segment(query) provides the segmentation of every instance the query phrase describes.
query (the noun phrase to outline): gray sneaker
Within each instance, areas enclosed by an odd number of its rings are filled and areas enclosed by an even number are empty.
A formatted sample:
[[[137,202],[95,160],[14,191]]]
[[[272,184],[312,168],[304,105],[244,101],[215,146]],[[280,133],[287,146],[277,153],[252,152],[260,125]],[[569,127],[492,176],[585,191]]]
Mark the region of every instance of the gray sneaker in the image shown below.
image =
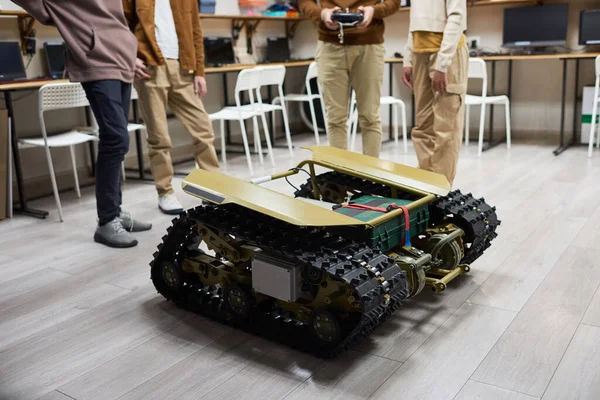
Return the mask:
[[[118,218],[122,224],[123,228],[129,232],[137,232],[150,230],[152,228],[152,224],[143,222],[137,220],[132,217],[131,213],[124,211],[123,210]]]
[[[94,240],[99,243],[104,244],[110,247],[119,248],[124,248],[136,246],[138,242],[133,236],[124,229],[119,218],[116,218],[102,226],[98,226],[94,236]]]

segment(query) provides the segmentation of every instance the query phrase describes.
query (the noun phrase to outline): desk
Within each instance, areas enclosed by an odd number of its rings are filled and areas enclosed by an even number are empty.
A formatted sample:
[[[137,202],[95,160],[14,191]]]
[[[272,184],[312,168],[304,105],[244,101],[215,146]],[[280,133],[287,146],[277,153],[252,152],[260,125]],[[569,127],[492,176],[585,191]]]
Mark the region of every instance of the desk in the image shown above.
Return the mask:
[[[511,98],[512,80],[512,61],[518,61],[545,60],[563,60],[562,82],[561,111],[560,145],[552,152],[556,155],[560,154],[569,147],[576,143],[577,121],[577,101],[579,81],[579,61],[587,59],[595,59],[600,53],[557,53],[555,54],[521,55],[503,55],[483,56],[477,57],[487,61],[491,61],[491,85],[490,96],[495,95],[495,84],[496,62],[501,61],[506,61],[509,63],[508,70],[508,85],[507,96]],[[565,144],[564,132],[565,120],[566,94],[567,64],[569,60],[574,60],[576,64],[575,79],[575,88],[573,126],[573,132],[571,140]],[[491,105],[489,114],[490,122],[489,144],[482,150],[486,151],[504,142],[505,139],[500,141],[494,141],[493,136],[493,105]],[[402,58],[392,58],[385,61],[390,64],[390,94],[392,89],[392,76],[393,78],[392,66],[396,63],[402,63]],[[414,96],[413,98],[413,125],[414,123]]]
[[[23,179],[18,145],[17,132],[15,126],[14,112],[12,98],[12,92],[37,89],[44,85],[49,83],[68,82],[68,80],[36,80],[17,82],[4,84],[0,84],[0,91],[5,95],[5,102],[11,126],[10,126],[12,134],[11,137],[12,155],[14,162],[19,198],[20,208],[13,211],[25,215],[43,219],[48,215],[47,211],[33,209],[28,207],[26,203],[23,185]]]

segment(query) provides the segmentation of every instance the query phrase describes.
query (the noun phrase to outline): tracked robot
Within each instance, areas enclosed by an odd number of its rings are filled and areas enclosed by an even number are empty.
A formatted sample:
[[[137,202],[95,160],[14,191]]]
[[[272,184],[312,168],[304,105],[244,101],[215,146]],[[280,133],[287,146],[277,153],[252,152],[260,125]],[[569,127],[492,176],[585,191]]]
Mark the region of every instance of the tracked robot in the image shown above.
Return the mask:
[[[336,148],[311,146],[312,158],[303,161],[295,168],[271,176],[245,181],[217,172],[194,170],[183,180],[182,187],[185,192],[202,200],[202,205],[186,211],[173,221],[151,262],[151,278],[159,293],[179,306],[236,327],[324,357],[334,357],[355,344],[384,322],[400,307],[402,300],[416,296],[428,287],[436,293],[446,290],[451,281],[470,271],[470,265],[482,255],[497,235],[496,230],[500,224],[494,208],[481,199],[452,190],[446,178],[442,175]],[[289,177],[305,172],[309,177],[291,196],[265,187],[264,183]]]

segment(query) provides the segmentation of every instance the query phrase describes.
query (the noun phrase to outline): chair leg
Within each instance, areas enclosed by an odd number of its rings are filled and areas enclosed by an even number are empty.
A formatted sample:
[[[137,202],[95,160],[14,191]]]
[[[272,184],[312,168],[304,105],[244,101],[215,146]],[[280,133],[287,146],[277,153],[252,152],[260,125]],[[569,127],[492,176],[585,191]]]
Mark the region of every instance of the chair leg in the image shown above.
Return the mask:
[[[258,154],[259,158],[259,162],[262,166],[264,163],[264,161],[262,153],[262,145],[260,139],[258,122],[256,116],[252,117],[253,123],[253,133],[255,148],[255,150]]]
[[[287,141],[290,154],[290,156],[294,156],[293,146],[292,143],[288,117],[287,110],[287,103],[283,100],[283,96],[281,100],[282,112],[282,117]]]
[[[220,123],[220,131],[221,149],[222,163],[225,164],[227,163],[226,156],[226,151],[225,124],[225,120],[221,118]]]
[[[511,128],[510,107],[510,102],[511,101],[507,100],[505,105],[506,119],[506,131],[507,149],[510,150],[511,146]]]
[[[400,103],[399,104],[401,109],[402,117],[402,127],[403,139],[404,149],[405,153],[408,153],[407,140],[407,125],[406,108],[405,104],[402,102]]]
[[[318,129],[318,125],[316,117],[314,106],[312,98],[310,101],[309,99],[309,106],[311,114],[312,124],[313,122],[313,128],[317,145],[320,145],[320,141]]]
[[[77,171],[76,161],[75,150],[73,145],[72,145],[70,146],[69,146],[72,165],[74,177],[75,187],[78,198],[81,198],[81,195],[79,183]]]
[[[269,131],[266,117],[265,113],[262,113],[261,116],[266,143],[269,157],[270,157],[272,166],[275,167],[275,164],[274,155],[271,143]],[[273,112],[274,116],[275,112]],[[259,137],[260,139],[260,135],[259,133]]]
[[[46,156],[50,173],[50,176],[53,188],[54,195],[57,208],[59,215],[60,222],[64,222],[63,214],[59,196],[56,179],[52,161],[50,148],[46,146],[45,147]]]
[[[241,119],[239,120],[241,129],[244,148],[246,155],[248,166],[250,173],[251,176],[254,176],[254,174],[252,166],[251,156],[248,143],[247,133],[245,127],[244,120]]]
[[[470,124],[470,106],[466,104],[465,111],[465,145],[468,146],[469,144]]]
[[[483,140],[485,123],[485,119],[486,107],[485,103],[482,103],[481,106],[480,122],[479,135],[478,154],[479,158],[482,154],[483,150]]]
[[[395,105],[392,110],[393,114],[394,134],[394,140],[396,146],[398,143],[398,109],[399,105]]]
[[[595,139],[595,131],[596,121],[598,102],[597,97],[593,102],[592,116],[591,123],[589,139],[588,150],[588,157],[591,158],[593,154],[593,150]]]
[[[355,147],[356,140],[357,134],[357,130],[359,122],[358,117],[358,112],[356,108],[353,113],[352,121],[352,130],[351,139],[352,137],[351,146],[351,151],[354,151]]]

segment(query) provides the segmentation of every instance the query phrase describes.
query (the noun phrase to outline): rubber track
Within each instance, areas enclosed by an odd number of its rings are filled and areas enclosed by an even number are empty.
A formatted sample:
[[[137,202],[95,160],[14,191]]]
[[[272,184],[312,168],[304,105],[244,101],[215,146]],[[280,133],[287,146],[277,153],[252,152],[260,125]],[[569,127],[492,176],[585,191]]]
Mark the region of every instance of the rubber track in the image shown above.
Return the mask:
[[[497,237],[496,229],[500,224],[496,214],[496,208],[487,204],[483,198],[477,199],[470,193],[464,195],[460,190],[456,190],[443,197],[439,197],[429,205],[431,225],[441,224],[445,218],[449,222],[454,223],[466,232],[465,242],[469,244],[461,261],[462,264],[471,264],[476,260],[491,246],[491,242]],[[391,197],[391,191],[387,186],[360,178],[348,175],[335,171],[331,171],[316,176],[316,182],[319,186],[325,183],[338,185],[364,194]],[[312,181],[310,177],[295,193],[295,197],[313,198]],[[447,215],[453,215],[449,219]]]
[[[185,255],[184,249],[191,241],[191,228],[196,221],[220,231],[228,233],[277,257],[302,263],[310,268],[318,268],[334,280],[344,281],[354,289],[356,299],[360,301],[363,311],[360,319],[343,340],[335,348],[317,347],[310,339],[307,325],[295,320],[289,314],[276,312],[270,309],[257,311],[248,320],[228,319],[223,307],[222,289],[217,287],[204,288],[200,285],[188,284],[175,294],[161,289],[160,284],[155,283],[159,293],[183,307],[236,327],[322,357],[331,358],[350,348],[386,320],[401,304],[401,300],[409,296],[409,285],[406,275],[393,260],[379,251],[360,243],[351,242],[341,237],[328,233],[321,229],[298,227],[245,208],[235,205],[217,206],[203,206],[189,210],[174,220],[150,264],[153,270],[161,260],[178,259],[180,263]],[[367,264],[377,269],[389,285],[387,293],[391,299],[388,305],[384,304],[385,290],[373,271],[366,270]]]

